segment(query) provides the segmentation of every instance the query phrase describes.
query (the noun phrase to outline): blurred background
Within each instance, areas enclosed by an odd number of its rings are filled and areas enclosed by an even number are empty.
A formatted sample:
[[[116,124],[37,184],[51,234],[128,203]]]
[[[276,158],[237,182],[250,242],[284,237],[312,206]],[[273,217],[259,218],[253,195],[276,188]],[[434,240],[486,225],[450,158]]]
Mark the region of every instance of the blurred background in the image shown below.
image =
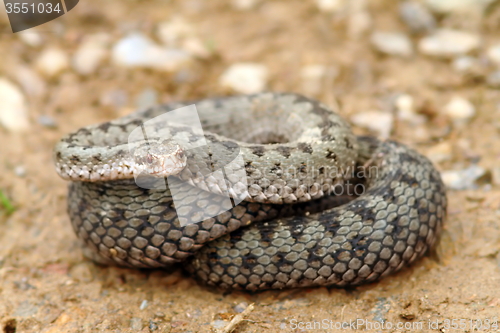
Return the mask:
[[[5,332],[89,332],[106,331],[177,332],[218,330],[253,301],[257,305],[237,332],[291,331],[290,320],[330,319],[336,321],[360,318],[410,323],[451,318],[492,319],[499,302],[500,199],[500,1],[490,0],[280,0],[182,1],[82,0],[70,12],[45,24],[13,34],[5,10],[0,6],[0,249],[0,328]],[[65,211],[66,184],[56,176],[52,162],[52,146],[63,135],[85,125],[109,120],[158,103],[265,91],[294,91],[334,107],[351,122],[356,133],[399,140],[422,152],[435,163],[449,189],[449,216],[438,250],[412,267],[381,282],[349,291],[322,289],[225,295],[205,289],[176,269],[172,272],[145,272],[97,266],[83,258]]]

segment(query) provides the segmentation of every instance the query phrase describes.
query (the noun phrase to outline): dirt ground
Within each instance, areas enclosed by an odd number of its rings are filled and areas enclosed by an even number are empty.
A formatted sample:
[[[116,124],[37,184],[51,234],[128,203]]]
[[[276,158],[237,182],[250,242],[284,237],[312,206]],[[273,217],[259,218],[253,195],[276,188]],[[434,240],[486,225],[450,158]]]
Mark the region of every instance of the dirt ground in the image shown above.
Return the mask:
[[[89,33],[105,32],[115,42],[132,31],[139,31],[155,39],[157,23],[180,17],[187,22],[207,51],[197,55],[188,66],[172,73],[149,69],[118,67],[107,57],[92,75],[80,75],[70,67],[51,77],[40,74],[45,91],[34,95],[26,92],[29,108],[30,128],[22,133],[0,128],[0,189],[15,209],[12,213],[0,203],[0,332],[211,332],[225,325],[248,305],[254,303],[254,308],[237,327],[235,332],[269,332],[354,331],[353,321],[359,330],[391,332],[500,332],[499,326],[488,328],[484,325],[495,323],[500,308],[500,187],[491,174],[500,161],[500,91],[487,87],[484,77],[491,68],[486,65],[469,74],[458,73],[451,65],[451,60],[426,57],[417,52],[408,58],[378,54],[368,40],[372,30],[407,32],[415,43],[421,35],[411,35],[400,18],[394,1],[370,0],[366,10],[371,18],[370,28],[357,34],[349,24],[349,13],[324,13],[310,0],[257,1],[251,9],[237,9],[231,2],[193,0],[183,1],[85,0],[65,16],[38,28],[43,43],[31,47],[16,34],[4,32],[9,29],[5,14],[0,18],[0,76],[17,84],[16,69],[24,66],[36,72],[35,61],[45,48],[56,47],[71,56]],[[66,183],[55,174],[52,159],[52,147],[61,136],[84,125],[105,121],[133,111],[140,94],[146,89],[157,92],[159,102],[200,98],[232,93],[219,85],[219,77],[232,63],[257,62],[266,66],[269,72],[266,89],[273,91],[294,91],[320,100],[329,105],[340,105],[340,112],[347,118],[361,111],[390,109],[390,98],[402,93],[412,95],[418,112],[426,119],[422,126],[396,120],[391,136],[428,155],[445,150],[446,157],[435,163],[439,170],[460,170],[476,164],[488,171],[476,189],[449,191],[448,217],[439,243],[433,252],[412,266],[377,283],[347,290],[326,288],[274,291],[251,294],[241,292],[223,293],[199,285],[180,270],[149,272],[98,266],[84,258],[66,214]],[[437,15],[438,25],[468,30],[480,34],[483,45],[473,55],[481,60],[488,45],[500,42],[500,6],[494,4],[482,18],[465,19],[451,15]],[[474,104],[477,113],[465,126],[455,126],[443,111],[443,107],[454,95],[466,98]],[[327,70],[317,87],[307,84],[300,69],[317,63]],[[118,90],[125,97],[123,103],[109,103],[106,99]],[[56,123],[51,127],[39,119],[42,114]],[[446,328],[453,323],[466,326],[455,330]],[[363,128],[354,128],[359,133],[367,133]],[[342,322],[348,325],[335,331]],[[316,321],[324,326],[313,326]]]

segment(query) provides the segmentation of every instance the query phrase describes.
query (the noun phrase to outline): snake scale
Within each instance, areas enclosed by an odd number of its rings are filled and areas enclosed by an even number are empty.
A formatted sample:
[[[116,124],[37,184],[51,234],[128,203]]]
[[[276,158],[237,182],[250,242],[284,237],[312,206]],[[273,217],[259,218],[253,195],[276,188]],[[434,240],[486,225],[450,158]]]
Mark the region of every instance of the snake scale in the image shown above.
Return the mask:
[[[56,145],[54,152],[56,168],[60,176],[69,181],[68,210],[73,229],[84,244],[84,254],[99,263],[141,268],[167,267],[182,261],[187,270],[206,284],[226,289],[256,290],[320,286],[352,286],[377,280],[408,265],[423,255],[438,239],[446,214],[446,192],[439,174],[427,158],[400,143],[353,135],[349,126],[339,115],[321,103],[293,93],[262,93],[253,95],[206,99],[201,101],[161,105],[101,124],[84,127],[62,138]],[[185,122],[154,121],[153,131],[145,130],[143,125],[194,103],[203,132]],[[156,173],[162,168],[168,172],[145,180],[146,187],[137,182],[137,173]],[[137,128],[142,128],[142,140],[130,141],[129,135]]]

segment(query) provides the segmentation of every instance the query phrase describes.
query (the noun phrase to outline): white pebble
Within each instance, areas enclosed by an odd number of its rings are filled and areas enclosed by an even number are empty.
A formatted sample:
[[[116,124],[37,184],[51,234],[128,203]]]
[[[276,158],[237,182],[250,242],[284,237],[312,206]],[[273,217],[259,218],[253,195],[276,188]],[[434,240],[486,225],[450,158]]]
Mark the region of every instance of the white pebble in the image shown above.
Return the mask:
[[[29,125],[26,100],[19,88],[9,81],[3,78],[0,78],[0,123],[7,129],[13,131],[23,131],[28,129]]]
[[[456,124],[462,124],[464,123],[475,115],[475,108],[473,104],[469,101],[461,97],[456,96],[451,99],[444,107],[445,113],[452,119],[453,119]]]
[[[318,9],[324,12],[332,13],[337,12],[342,9],[345,5],[345,1],[343,0],[315,0]]]
[[[433,30],[436,26],[436,21],[433,15],[429,11],[421,2],[413,1],[402,1],[399,7],[399,12],[402,19],[411,30],[415,33],[425,32],[429,32]]]
[[[47,87],[46,82],[42,79],[38,73],[27,66],[20,65],[15,67],[11,72],[17,81],[22,87],[28,96],[35,97],[39,98],[44,96],[47,91]]]
[[[258,1],[259,0],[232,0],[231,3],[234,8],[238,10],[248,10],[252,9],[257,5]]]
[[[24,43],[30,46],[35,47],[40,46],[43,42],[43,40],[40,33],[32,29],[27,30],[16,33],[16,34]]]
[[[436,145],[435,145],[427,150],[426,155],[432,162],[436,163],[440,163],[451,159],[452,155],[452,146],[447,142],[442,142]]]
[[[142,310],[146,309],[148,305],[148,301],[147,300],[143,300],[140,305],[139,308],[141,310]]]
[[[217,331],[222,331],[228,324],[228,322],[227,321],[219,320],[215,320],[211,322],[211,326]]]
[[[102,61],[108,54],[108,46],[110,38],[108,34],[100,33],[98,34],[90,35],[84,40],[75,53],[72,60],[73,69],[80,74],[85,75],[94,73]]]
[[[59,74],[64,70],[68,68],[69,64],[69,60],[67,54],[63,51],[59,49],[55,48],[48,48],[41,53],[36,61],[36,67],[40,72],[48,77],[53,77]]]
[[[38,123],[48,128],[56,128],[57,126],[55,119],[47,115],[40,115],[38,118]]]
[[[413,47],[411,42],[409,38],[405,34],[397,32],[382,32],[378,31],[373,33],[370,40],[373,46],[380,52],[391,55],[400,56],[406,57],[412,55],[413,51]]]
[[[208,46],[202,42],[199,38],[195,37],[190,37],[185,39],[182,43],[182,49],[188,52],[192,55],[199,58],[208,58],[212,53]]]
[[[442,171],[441,176],[444,183],[448,188],[455,190],[460,190],[473,189],[478,187],[475,183],[476,180],[484,175],[486,171],[485,169],[476,165],[472,165],[466,169],[458,170],[452,170]]]
[[[491,62],[500,67],[500,44],[496,44],[488,48],[487,53],[488,58]]]
[[[434,11],[441,13],[466,12],[482,10],[490,3],[495,0],[426,0],[426,4]]]
[[[156,44],[151,40],[143,35],[138,33],[134,33],[118,41],[113,48],[113,61],[117,64],[126,67],[144,67],[167,71],[174,71],[178,70],[187,64],[191,59],[190,55],[186,52],[182,50],[163,47]]]
[[[23,165],[19,165],[14,168],[14,173],[19,177],[24,177],[26,174],[26,169]]]
[[[463,73],[467,72],[471,70],[476,66],[478,65],[478,60],[475,58],[471,56],[460,56],[456,58],[455,58],[452,64],[452,67],[458,72]]]
[[[393,115],[388,112],[375,110],[371,111],[361,112],[352,116],[351,119],[352,123],[356,125],[376,132],[381,139],[385,139],[389,137],[392,130],[393,124]]]
[[[440,29],[431,35],[423,38],[419,41],[418,47],[421,53],[431,56],[442,57],[451,57],[467,53],[476,49],[480,46],[481,40],[479,35],[462,31],[447,29]]]
[[[417,113],[415,109],[415,105],[413,97],[407,94],[402,94],[397,96],[394,102],[395,107],[397,112],[397,117],[401,120],[406,121],[414,125],[420,125],[426,122],[425,116]]]
[[[240,303],[233,308],[234,311],[238,313],[242,313],[248,306],[248,303],[246,302],[242,302]]]
[[[194,34],[194,27],[186,21],[183,17],[175,16],[171,20],[159,23],[157,27],[157,36],[162,42],[164,44],[171,47],[178,47],[181,40],[188,37],[192,37]]]
[[[220,85],[225,88],[229,88],[237,92],[247,94],[256,93],[265,89],[268,77],[268,70],[264,65],[255,63],[238,63],[230,66],[220,77]]]

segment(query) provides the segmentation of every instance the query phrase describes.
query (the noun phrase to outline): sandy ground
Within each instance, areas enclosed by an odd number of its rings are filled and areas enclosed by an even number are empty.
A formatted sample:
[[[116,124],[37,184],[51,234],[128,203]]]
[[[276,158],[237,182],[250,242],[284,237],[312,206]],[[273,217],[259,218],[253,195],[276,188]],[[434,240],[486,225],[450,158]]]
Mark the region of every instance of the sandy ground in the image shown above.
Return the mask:
[[[179,270],[148,272],[97,266],[83,257],[65,211],[66,183],[55,174],[50,150],[61,135],[85,125],[108,120],[134,110],[136,97],[146,89],[155,89],[161,102],[229,94],[217,82],[221,74],[231,63],[252,61],[266,65],[269,71],[268,89],[274,91],[294,91],[319,99],[329,105],[340,104],[343,116],[349,117],[361,110],[387,109],[390,97],[400,93],[411,94],[426,123],[416,127],[403,121],[397,121],[391,136],[427,154],[433,153],[444,142],[448,156],[436,164],[440,170],[461,169],[475,163],[490,171],[499,163],[500,92],[484,85],[484,69],[471,76],[457,73],[447,60],[438,60],[419,55],[403,58],[380,55],[368,43],[370,30],[408,30],[398,18],[397,9],[391,1],[370,1],[368,11],[372,18],[372,27],[357,37],[350,35],[347,15],[323,13],[310,1],[272,1],[259,3],[251,10],[237,10],[224,1],[107,1],[87,0],[80,3],[72,12],[40,28],[43,45],[29,46],[16,35],[4,32],[0,37],[0,76],[16,82],[15,69],[22,65],[34,70],[36,57],[47,47],[57,47],[71,56],[88,33],[106,32],[114,42],[134,29],[154,37],[157,23],[177,17],[185,19],[210,51],[209,55],[197,57],[183,72],[168,73],[147,69],[123,69],[106,59],[92,76],[79,75],[70,68],[52,77],[41,75],[46,91],[37,96],[28,95],[30,128],[21,134],[0,128],[0,189],[16,209],[10,214],[0,206],[0,331],[6,332],[210,332],[225,325],[242,309],[253,302],[255,306],[235,332],[305,332],[316,322],[323,324],[315,331],[336,331],[325,329],[345,322],[344,332],[354,331],[353,320],[359,329],[389,332],[446,332],[499,331],[498,326],[486,330],[486,323],[494,323],[500,307],[500,226],[500,189],[487,174],[478,189],[448,192],[449,203],[448,216],[439,244],[434,251],[411,267],[378,283],[347,290],[323,288],[264,292],[252,295],[240,292],[224,294],[199,285]],[[441,17],[440,24],[479,31],[485,45],[500,41],[500,6],[493,6],[486,16],[478,21]],[[441,110],[452,96],[462,96],[476,106],[476,116],[463,127],[453,126]],[[320,63],[330,69],[316,88],[306,85],[300,68]],[[106,105],[103,97],[118,89],[128,97],[121,107]],[[39,115],[48,115],[58,126],[51,128],[39,123]],[[0,27],[7,32],[7,20],[2,16]],[[445,328],[454,323],[465,326],[456,330]],[[385,329],[379,328],[381,321],[385,322]]]

